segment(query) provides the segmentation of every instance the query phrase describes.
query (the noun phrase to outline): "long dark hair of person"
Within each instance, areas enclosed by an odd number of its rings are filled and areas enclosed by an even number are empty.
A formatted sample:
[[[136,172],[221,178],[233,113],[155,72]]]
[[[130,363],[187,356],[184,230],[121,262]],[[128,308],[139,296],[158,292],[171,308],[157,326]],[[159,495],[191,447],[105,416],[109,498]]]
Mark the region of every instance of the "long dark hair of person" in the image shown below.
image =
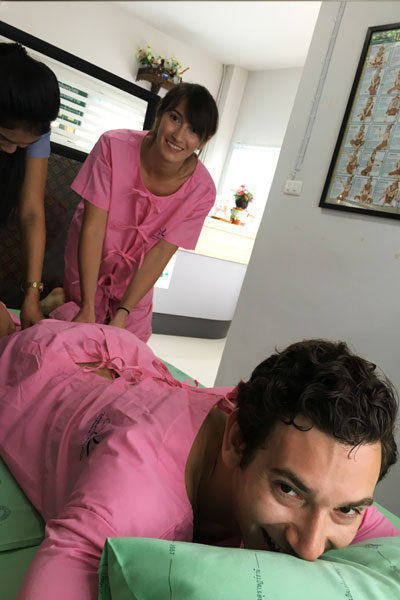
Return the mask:
[[[51,121],[55,120],[59,111],[60,97],[58,83],[56,77],[49,67],[29,56],[24,47],[17,43],[0,43],[0,126],[9,129],[20,128],[34,135],[40,136],[49,131]],[[18,148],[12,155],[0,150],[0,223],[4,223],[12,212],[17,208],[25,172],[26,148]]]

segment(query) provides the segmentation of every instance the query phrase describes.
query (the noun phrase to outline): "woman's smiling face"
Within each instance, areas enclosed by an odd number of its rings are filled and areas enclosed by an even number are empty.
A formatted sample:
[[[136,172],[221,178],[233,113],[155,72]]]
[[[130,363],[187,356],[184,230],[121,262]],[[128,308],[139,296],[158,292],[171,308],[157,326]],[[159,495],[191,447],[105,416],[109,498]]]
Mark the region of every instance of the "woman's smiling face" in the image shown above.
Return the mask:
[[[348,546],[355,536],[366,507],[372,503],[372,497],[379,475],[381,464],[381,446],[379,442],[352,449],[313,427],[307,431],[299,431],[296,427],[279,422],[263,447],[258,449],[251,462],[243,468],[238,464],[234,471],[232,481],[233,511],[246,548],[273,550],[295,555],[306,560],[314,560],[327,550]],[[295,424],[308,426],[299,419]]]
[[[191,125],[187,120],[185,114],[185,103],[181,101],[175,108],[168,110],[162,115],[157,132],[156,140],[160,153],[165,160],[175,162],[183,162],[193,154],[196,149],[200,148],[202,144],[199,136],[193,129]]]

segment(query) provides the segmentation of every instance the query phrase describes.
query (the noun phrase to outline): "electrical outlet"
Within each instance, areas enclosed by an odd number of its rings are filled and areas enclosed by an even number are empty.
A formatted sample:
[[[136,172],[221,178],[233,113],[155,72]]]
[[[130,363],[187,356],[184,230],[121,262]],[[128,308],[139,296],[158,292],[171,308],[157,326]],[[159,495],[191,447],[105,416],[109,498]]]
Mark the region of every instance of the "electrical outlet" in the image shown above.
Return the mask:
[[[302,195],[301,194],[302,187],[303,183],[302,181],[294,180],[287,180],[285,183],[284,190],[284,194],[298,196]]]

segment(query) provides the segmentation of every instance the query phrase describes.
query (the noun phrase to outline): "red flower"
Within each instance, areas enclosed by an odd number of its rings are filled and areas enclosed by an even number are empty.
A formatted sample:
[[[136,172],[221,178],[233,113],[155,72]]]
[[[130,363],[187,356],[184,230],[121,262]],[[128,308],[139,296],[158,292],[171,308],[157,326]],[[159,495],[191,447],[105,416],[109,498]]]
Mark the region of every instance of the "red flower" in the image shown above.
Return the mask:
[[[243,191],[242,190],[238,190],[237,194],[241,196],[242,194],[243,196]]]

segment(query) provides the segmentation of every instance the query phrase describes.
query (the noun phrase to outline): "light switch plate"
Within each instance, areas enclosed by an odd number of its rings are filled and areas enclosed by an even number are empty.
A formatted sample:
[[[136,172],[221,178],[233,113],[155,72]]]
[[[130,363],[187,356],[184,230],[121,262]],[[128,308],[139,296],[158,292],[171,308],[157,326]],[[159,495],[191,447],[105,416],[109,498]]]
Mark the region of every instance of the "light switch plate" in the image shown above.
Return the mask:
[[[302,181],[294,180],[287,180],[285,183],[284,189],[284,193],[288,195],[300,196],[302,188],[303,183]]]

